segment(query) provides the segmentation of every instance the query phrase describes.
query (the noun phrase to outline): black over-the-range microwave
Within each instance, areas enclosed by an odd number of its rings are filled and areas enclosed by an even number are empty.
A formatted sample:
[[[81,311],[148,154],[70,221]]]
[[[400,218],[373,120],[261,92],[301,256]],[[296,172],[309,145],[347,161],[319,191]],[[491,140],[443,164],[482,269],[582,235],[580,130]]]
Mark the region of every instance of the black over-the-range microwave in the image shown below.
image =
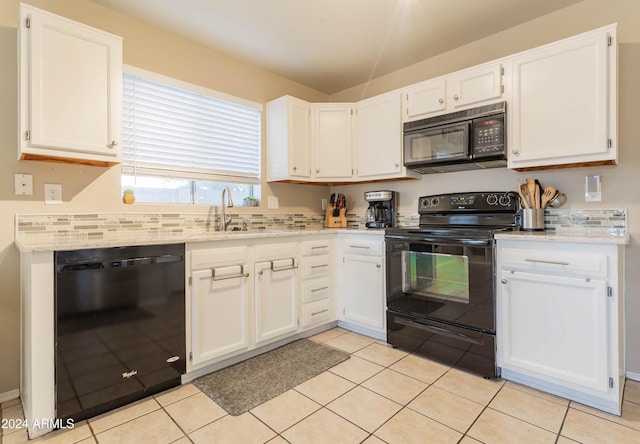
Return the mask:
[[[424,174],[485,168],[505,167],[507,163],[506,138],[506,102],[502,102],[410,122],[404,123],[404,163],[406,167]]]

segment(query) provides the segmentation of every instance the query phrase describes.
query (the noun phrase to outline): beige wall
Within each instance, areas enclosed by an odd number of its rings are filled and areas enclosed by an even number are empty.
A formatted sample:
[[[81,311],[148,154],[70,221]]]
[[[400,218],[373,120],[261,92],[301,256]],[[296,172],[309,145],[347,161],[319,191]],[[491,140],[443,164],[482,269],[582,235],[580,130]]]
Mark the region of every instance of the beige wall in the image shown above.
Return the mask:
[[[635,289],[640,287],[640,276],[634,272],[640,265],[637,239],[640,229],[640,205],[634,192],[625,189],[636,187],[637,180],[634,176],[640,169],[640,154],[634,148],[640,144],[635,104],[640,102],[640,26],[640,2],[633,0],[590,0],[434,58],[331,97],[225,56],[85,0],[26,0],[30,4],[124,37],[124,62],[128,64],[262,103],[287,93],[311,101],[348,101],[355,100],[506,55],[613,22],[619,22],[620,60],[620,130],[621,164],[616,167],[575,169],[535,174],[542,182],[556,185],[569,196],[568,207],[628,207],[632,242],[627,252],[628,298],[627,303],[628,369],[640,374],[640,326],[634,322],[640,316],[640,299]],[[136,205],[131,208],[120,204],[119,167],[111,169],[16,160],[17,134],[17,51],[18,0],[3,0],[0,5],[0,157],[0,313],[0,396],[19,387],[19,255],[13,244],[15,213],[44,213],[112,211],[162,211],[203,212],[202,207]],[[506,169],[424,176],[417,181],[340,187],[355,205],[352,211],[364,211],[362,194],[365,190],[388,188],[401,191],[401,211],[415,211],[419,195],[472,189],[512,189],[517,178],[526,176]],[[318,211],[319,201],[330,192],[326,187],[280,184],[263,184],[263,200],[269,195],[279,196],[281,211]],[[583,178],[588,172],[602,175],[603,201],[596,205],[582,202]],[[34,179],[34,197],[13,196],[13,177],[14,173],[31,173]],[[44,206],[43,201],[43,183],[62,183],[64,203],[60,206]]]
[[[495,59],[612,23],[618,23],[619,58],[619,96],[618,100],[619,120],[619,166],[554,170],[526,174],[504,169],[427,175],[416,181],[349,186],[333,188],[347,195],[349,201],[358,204],[352,211],[363,212],[366,207],[362,195],[365,190],[392,189],[400,192],[400,211],[416,211],[418,196],[436,193],[478,190],[492,190],[514,189],[517,179],[533,175],[543,183],[555,186],[567,194],[568,199],[565,208],[627,208],[631,243],[626,250],[626,332],[627,370],[640,376],[640,277],[640,267],[640,195],[637,191],[640,171],[640,113],[637,108],[640,96],[640,0],[586,0],[580,3],[457,49],[331,96],[333,101],[354,101],[470,66]],[[603,202],[584,203],[584,176],[588,174],[601,174]]]

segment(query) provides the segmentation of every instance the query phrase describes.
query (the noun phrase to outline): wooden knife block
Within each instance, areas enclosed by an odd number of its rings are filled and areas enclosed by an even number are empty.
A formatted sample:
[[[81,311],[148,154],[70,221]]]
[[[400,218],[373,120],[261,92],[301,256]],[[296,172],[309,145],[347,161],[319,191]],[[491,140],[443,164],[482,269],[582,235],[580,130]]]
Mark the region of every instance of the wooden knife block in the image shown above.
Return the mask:
[[[333,216],[333,208],[327,207],[325,215],[325,228],[347,228],[346,208],[339,209],[339,216]]]

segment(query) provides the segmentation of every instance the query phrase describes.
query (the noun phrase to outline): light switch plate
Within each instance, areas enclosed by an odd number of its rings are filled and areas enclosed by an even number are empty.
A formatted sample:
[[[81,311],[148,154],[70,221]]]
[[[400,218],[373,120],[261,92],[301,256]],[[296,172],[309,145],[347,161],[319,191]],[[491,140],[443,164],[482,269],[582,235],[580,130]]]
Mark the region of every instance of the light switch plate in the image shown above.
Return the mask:
[[[33,176],[30,174],[15,174],[14,179],[14,189],[15,195],[33,195]]]
[[[586,175],[585,178],[585,202],[598,202],[602,200],[601,193],[601,183],[599,175]]]
[[[279,208],[279,204],[278,197],[276,196],[268,196],[268,202],[267,200],[268,208],[269,209],[277,209]]]

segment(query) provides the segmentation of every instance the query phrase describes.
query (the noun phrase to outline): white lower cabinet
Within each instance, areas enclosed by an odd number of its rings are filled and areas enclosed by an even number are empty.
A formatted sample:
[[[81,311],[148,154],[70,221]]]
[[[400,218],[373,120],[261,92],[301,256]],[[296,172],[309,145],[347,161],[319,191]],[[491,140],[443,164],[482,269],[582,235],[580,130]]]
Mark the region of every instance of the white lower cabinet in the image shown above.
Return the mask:
[[[594,245],[512,241],[498,241],[498,256],[499,270],[497,287],[498,327],[497,332],[498,364],[502,369],[502,377],[541,389],[616,414],[620,414],[622,389],[624,384],[622,317],[622,286],[617,271],[622,269],[620,247],[609,245]]]
[[[320,325],[335,321],[335,300],[333,296],[335,289],[333,282],[333,267],[332,260],[333,254],[332,239],[326,237],[318,239],[304,241],[300,243],[301,261],[300,269],[301,287],[301,309],[300,316],[302,329],[308,329]]]
[[[297,243],[290,242],[283,244],[272,244],[256,246],[255,254],[254,303],[255,341],[256,345],[296,331],[298,327],[297,302],[298,298],[297,285]]]
[[[338,315],[340,323],[350,329],[381,339],[386,339],[385,304],[384,238],[382,231],[379,237],[369,234],[339,236],[339,255],[337,263],[338,275]]]
[[[249,270],[251,258],[249,248],[244,246],[223,248],[215,248],[191,252],[190,294],[191,346],[190,362],[195,366],[220,357],[247,350],[249,346],[249,297],[250,291]]]
[[[320,235],[307,237],[302,242],[296,237],[260,238],[240,235],[241,239],[225,240],[187,244],[187,351],[190,358],[187,370],[189,379],[247,358],[274,347],[336,323],[332,256],[333,236]]]

